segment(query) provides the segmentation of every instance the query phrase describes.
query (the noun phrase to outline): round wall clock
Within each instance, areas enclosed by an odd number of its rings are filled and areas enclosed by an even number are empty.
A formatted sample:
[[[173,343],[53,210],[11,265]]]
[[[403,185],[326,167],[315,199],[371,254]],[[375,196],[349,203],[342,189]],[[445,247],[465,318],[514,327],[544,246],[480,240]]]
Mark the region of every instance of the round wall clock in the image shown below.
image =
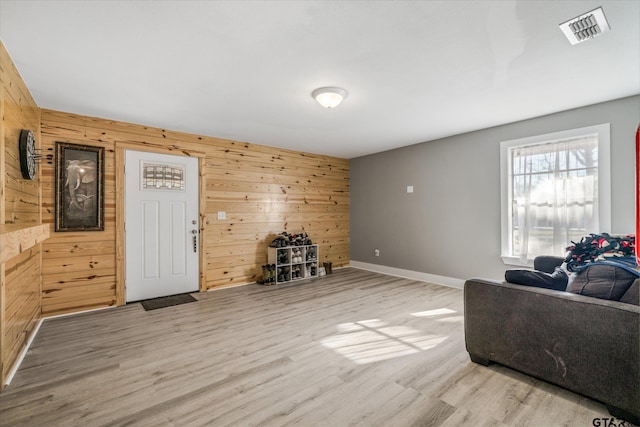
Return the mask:
[[[20,136],[19,148],[21,172],[22,172],[23,178],[33,180],[36,174],[36,157],[35,140],[33,132],[30,130],[22,130]]]

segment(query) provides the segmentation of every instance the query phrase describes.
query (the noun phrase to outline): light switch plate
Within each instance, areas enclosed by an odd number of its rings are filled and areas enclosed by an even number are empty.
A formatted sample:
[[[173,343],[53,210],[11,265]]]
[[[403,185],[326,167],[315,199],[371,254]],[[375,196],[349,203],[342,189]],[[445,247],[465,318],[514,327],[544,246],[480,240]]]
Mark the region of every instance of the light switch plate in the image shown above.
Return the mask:
[[[220,220],[225,220],[226,218],[226,212],[222,211],[218,211],[217,214],[217,219]]]
[[[413,193],[414,189],[415,188],[411,185],[410,185],[408,186],[407,187],[407,193]]]

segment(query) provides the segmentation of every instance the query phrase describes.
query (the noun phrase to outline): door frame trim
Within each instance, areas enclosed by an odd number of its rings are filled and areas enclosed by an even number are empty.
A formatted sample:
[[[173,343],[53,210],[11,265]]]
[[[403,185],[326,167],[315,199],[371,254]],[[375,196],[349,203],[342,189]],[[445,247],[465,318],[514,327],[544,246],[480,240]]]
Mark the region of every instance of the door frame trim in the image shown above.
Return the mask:
[[[199,194],[198,198],[199,203],[199,288],[201,292],[206,290],[206,258],[204,253],[206,233],[205,234],[206,212],[206,153],[199,151],[170,146],[166,147],[159,145],[138,144],[129,142],[115,141],[115,177],[116,199],[115,213],[116,219],[116,306],[126,305],[125,281],[126,273],[125,232],[124,228],[125,218],[125,198],[124,194],[125,188],[125,151],[127,150],[192,157],[198,158]]]

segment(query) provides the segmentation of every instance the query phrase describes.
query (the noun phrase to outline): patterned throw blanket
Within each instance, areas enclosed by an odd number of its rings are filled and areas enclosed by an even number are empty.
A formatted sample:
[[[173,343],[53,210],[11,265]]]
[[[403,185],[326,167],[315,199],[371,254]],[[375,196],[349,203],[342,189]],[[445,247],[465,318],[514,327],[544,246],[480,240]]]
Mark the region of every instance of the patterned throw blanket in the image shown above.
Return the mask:
[[[568,252],[565,261],[567,266],[567,270],[571,272],[578,272],[592,265],[602,264],[609,265],[613,265],[624,268],[640,277],[640,272],[635,257],[635,235],[617,236],[612,236],[606,233],[592,234],[584,237],[577,243],[572,241],[572,245],[566,248]]]

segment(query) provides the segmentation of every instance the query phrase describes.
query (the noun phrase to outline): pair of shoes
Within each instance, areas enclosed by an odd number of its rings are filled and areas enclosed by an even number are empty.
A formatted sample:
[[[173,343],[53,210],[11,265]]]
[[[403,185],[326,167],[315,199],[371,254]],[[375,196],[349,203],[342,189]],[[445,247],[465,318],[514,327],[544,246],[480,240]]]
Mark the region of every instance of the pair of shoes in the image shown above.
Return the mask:
[[[262,266],[262,279],[258,283],[265,285],[275,284],[276,280],[276,264],[268,264]]]

